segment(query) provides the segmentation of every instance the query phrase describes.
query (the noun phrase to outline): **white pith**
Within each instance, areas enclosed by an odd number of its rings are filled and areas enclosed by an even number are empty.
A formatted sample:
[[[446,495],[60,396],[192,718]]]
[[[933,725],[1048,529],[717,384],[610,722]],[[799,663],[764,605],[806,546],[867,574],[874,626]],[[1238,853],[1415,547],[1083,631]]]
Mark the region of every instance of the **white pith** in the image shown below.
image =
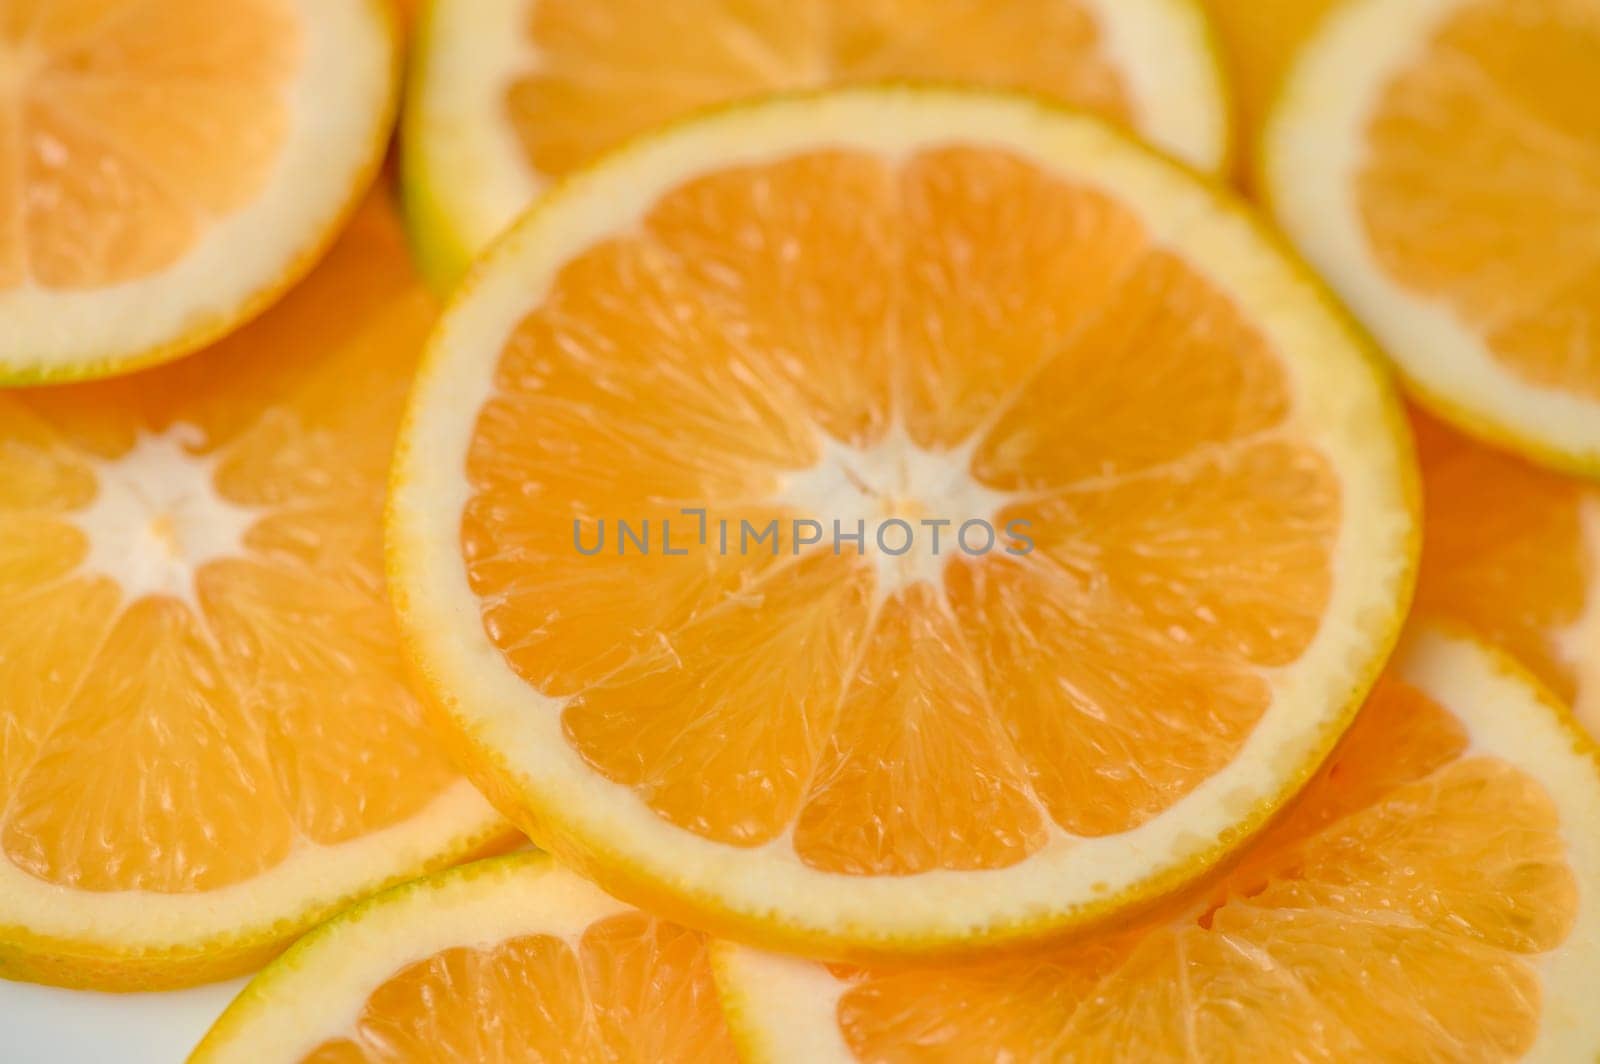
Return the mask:
[[[1453,420],[1502,440],[1508,437],[1548,462],[1590,472],[1600,463],[1600,401],[1524,379],[1495,357],[1482,335],[1470,328],[1445,300],[1416,294],[1390,278],[1368,241],[1368,230],[1358,205],[1356,179],[1368,156],[1367,128],[1388,86],[1423,54],[1428,43],[1451,17],[1474,0],[1356,0],[1338,7],[1297,58],[1263,135],[1264,184],[1282,227],[1370,329],[1423,398]]]
[[[223,558],[244,556],[244,535],[265,510],[237,505],[217,492],[214,477],[218,456],[194,452],[204,436],[195,427],[179,422],[164,432],[141,434],[130,451],[116,458],[91,460],[97,483],[96,497],[88,507],[67,515],[72,524],[85,534],[89,549],[79,571],[108,576],[119,584],[128,603],[150,595],[168,595],[199,609],[193,575],[205,564]]]
[[[796,512],[812,515],[821,526],[821,549],[860,554],[870,559],[876,573],[875,589],[880,601],[920,581],[942,588],[944,567],[964,552],[972,554],[1004,551],[1007,542],[1000,518],[1002,507],[1019,496],[986,488],[970,474],[970,457],[980,438],[970,438],[964,446],[940,453],[918,447],[898,425],[870,447],[855,448],[829,438],[816,465],[785,477],[773,501]],[[963,549],[962,528],[969,522],[981,522],[994,532],[990,539],[979,526],[970,529]],[[862,533],[862,543],[845,542],[844,534]]]
[[[550,182],[533,168],[506,114],[505,94],[514,81],[538,69],[540,52],[528,34],[537,0],[478,0],[437,3],[421,46],[420,77],[409,101],[407,166],[438,212],[430,221],[445,227],[444,243],[464,260],[451,266],[457,270],[507,228]],[[1106,48],[1128,84],[1140,132],[1151,143],[1203,171],[1220,171],[1229,155],[1229,105],[1205,13],[1193,0],[1078,0],[1097,17]],[[773,84],[774,91],[824,88],[827,72],[819,69],[808,76],[790,76]]]
[[[281,283],[293,267],[310,268],[309,254],[329,236],[338,218],[363,192],[363,174],[376,165],[392,110],[394,59],[392,30],[377,0],[291,0],[303,33],[302,67],[289,89],[289,133],[269,178],[253,204],[215,221],[198,242],[171,266],[143,278],[89,290],[47,289],[29,282],[0,292],[0,371],[47,375],[78,366],[141,357],[196,334],[209,336],[236,320],[244,307]]]
[[[1459,636],[1426,630],[1414,637],[1396,659],[1396,672],[1462,720],[1471,739],[1471,753],[1501,759],[1541,783],[1556,803],[1579,888],[1578,919],[1560,947],[1532,959],[1543,980],[1540,1031],[1527,1060],[1557,1062],[1593,1059],[1600,1050],[1600,1015],[1593,1007],[1593,973],[1600,964],[1600,831],[1600,765],[1591,746],[1576,747],[1577,735],[1560,722],[1560,710],[1501,656]],[[824,1064],[856,1061],[838,1026],[837,1005],[847,985],[819,964],[727,943],[716,946],[716,971],[732,1027],[753,1061],[774,1064]]]
[[[593,923],[633,910],[542,855],[528,854],[482,862],[405,886],[325,926],[249,984],[203,1042],[192,1064],[288,1064],[301,1060],[324,1041],[351,1033],[372,991],[403,968],[454,947],[489,948],[520,936],[550,935],[577,947],[584,931]]]
[[[1415,533],[1406,486],[1410,459],[1394,430],[1396,413],[1378,375],[1315,288],[1283,263],[1241,212],[1220,208],[1213,193],[1093,122],[1018,99],[906,89],[844,92],[729,111],[628,150],[564,187],[501,241],[462,290],[436,331],[415,391],[396,462],[389,521],[390,563],[412,647],[458,726],[509,766],[516,785],[540,808],[560,809],[563,831],[606,862],[637,871],[679,896],[748,924],[773,923],[824,945],[952,941],[1082,914],[1215,853],[1216,842],[1277,799],[1327,741],[1353,692],[1362,691],[1396,626]],[[873,878],[819,872],[786,847],[738,850],[666,824],[635,793],[594,773],[561,733],[560,704],[528,687],[486,635],[460,553],[460,516],[473,490],[462,472],[478,409],[493,391],[493,373],[506,341],[565,261],[580,250],[631,225],[666,191],[707,170],[770,161],[823,145],[895,158],[953,142],[1010,151],[1052,173],[1112,196],[1138,213],[1155,243],[1177,253],[1237,303],[1283,361],[1295,409],[1284,431],[1319,449],[1342,478],[1344,516],[1332,554],[1335,578],[1324,624],[1296,664],[1263,672],[1274,699],[1234,762],[1163,813],[1123,835],[1084,839],[1058,834],[1039,852],[1012,868]]]

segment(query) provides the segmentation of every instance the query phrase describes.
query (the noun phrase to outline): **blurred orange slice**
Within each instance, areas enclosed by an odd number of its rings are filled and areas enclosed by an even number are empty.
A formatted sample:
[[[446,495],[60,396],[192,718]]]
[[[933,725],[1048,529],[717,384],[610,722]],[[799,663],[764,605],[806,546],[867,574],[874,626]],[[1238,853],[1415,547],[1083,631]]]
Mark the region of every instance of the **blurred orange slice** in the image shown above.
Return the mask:
[[[918,78],[1013,89],[1080,106],[1118,122],[1199,169],[1220,170],[1230,154],[1229,103],[1209,27],[1195,0],[940,0],[556,0],[437,0],[423,26],[406,122],[406,188],[412,235],[430,277],[445,286],[552,181],[592,162],[598,155],[670,120],[716,105],[770,93]]]
[[[398,1064],[405,1061],[626,1061],[695,1064],[732,1064],[736,1059],[711,974],[707,941],[702,936],[621,904],[542,855],[522,854],[472,864],[397,888],[347,912],[308,936],[250,983],[214,1026],[190,1059],[191,1064]]]
[[[1240,842],[1315,769],[1373,681],[1407,605],[1416,543],[1412,461],[1401,417],[1375,368],[1315,287],[1280,258],[1238,205],[1093,120],[1012,97],[893,88],[850,91],[730,110],[633,148],[568,183],[514,230],[448,312],[430,346],[397,457],[389,518],[391,581],[410,645],[480,786],[525,829],[620,897],[693,925],[824,954],[934,952],[1084,923],[1188,880]]]
[[[103,376],[178,357],[220,337],[266,307],[316,262],[355,205],[383,154],[395,105],[397,56],[394,14],[380,0],[0,0],[0,323],[0,384],[25,384]]]
[[[1600,163],[1600,0],[1348,0],[1321,22],[1288,76],[1263,142],[1261,184],[1286,230],[1388,350],[1423,404],[1459,427],[1544,463],[1592,476],[1600,473]]]
[[[1600,737],[1600,598],[1595,591],[1600,574],[1600,493],[1587,482],[1538,468],[1514,456],[1489,449],[1421,414],[1414,421],[1425,480],[1425,545],[1417,597],[1418,609],[1466,623],[1485,638],[1511,651],[1574,708],[1580,721]]]
[[[505,830],[479,796],[445,766],[408,687],[382,581],[380,516],[385,474],[412,366],[436,311],[409,268],[393,206],[380,196],[365,208],[324,266],[273,312],[228,341],[184,362],[113,381],[0,393],[0,699],[6,714],[0,753],[0,972],[11,977],[122,989],[182,984],[245,971],[349,899],[478,849]]]
[[[1600,751],[1577,730],[1567,713],[1507,659],[1464,638],[1433,631],[1417,637],[1373,695],[1342,745],[1290,810],[1228,872],[1138,921],[1076,943],[963,966],[885,970],[830,968],[738,947],[717,947],[717,968],[735,1035],[750,1061],[1163,1060],[1590,1060],[1600,1053],[1600,1017],[1592,1007],[1594,973],[1600,963],[1600,855],[1593,828],[1600,819]]]

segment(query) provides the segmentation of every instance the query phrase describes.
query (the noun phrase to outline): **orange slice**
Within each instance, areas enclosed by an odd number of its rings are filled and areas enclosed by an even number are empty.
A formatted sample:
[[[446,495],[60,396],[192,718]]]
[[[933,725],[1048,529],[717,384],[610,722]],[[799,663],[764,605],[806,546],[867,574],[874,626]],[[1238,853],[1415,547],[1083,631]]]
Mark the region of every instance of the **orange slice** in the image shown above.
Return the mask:
[[[406,682],[382,580],[380,515],[385,475],[411,370],[436,311],[409,268],[393,204],[374,198],[322,268],[273,312],[228,341],[179,364],[107,382],[0,393],[0,694],[6,725],[0,749],[0,969],[7,977],[121,989],[182,984],[246,971],[349,899],[479,849],[506,830],[478,795],[444,765]]]
[[[1264,138],[1262,184],[1286,230],[1384,344],[1425,405],[1457,425],[1552,466],[1600,476],[1600,185],[1600,0],[1351,0],[1323,21],[1296,64]]]
[[[628,1061],[695,1064],[732,1064],[737,1059],[719,1005],[704,937],[619,903],[541,854],[518,854],[465,866],[399,887],[356,907],[309,935],[253,980],[215,1024],[190,1059],[190,1064],[345,1064],[437,1060],[478,1061]]]
[[[99,377],[178,357],[224,335],[268,305],[316,262],[356,203],[383,155],[395,104],[397,54],[393,12],[381,0],[0,0],[0,322],[0,385]]]
[[[1418,589],[1418,607],[1466,624],[1487,639],[1511,651],[1548,686],[1575,708],[1577,718],[1600,737],[1600,597],[1595,590],[1600,577],[1600,493],[1586,482],[1532,466],[1517,457],[1486,448],[1423,414],[1414,419],[1426,483],[1425,545]]]
[[[941,950],[1079,924],[1189,879],[1238,843],[1310,774],[1349,720],[1393,640],[1409,594],[1416,539],[1411,457],[1400,414],[1374,367],[1314,286],[1277,256],[1241,207],[1095,121],[1011,96],[870,88],[732,109],[628,150],[549,197],[491,255],[434,334],[402,437],[390,497],[390,576],[409,646],[482,788],[524,828],[618,896],[692,925],[835,956]]]
[[[871,0],[438,0],[422,28],[406,124],[405,184],[412,235],[430,277],[443,286],[454,282],[481,249],[508,226],[548,183],[589,164],[601,153],[670,120],[710,106],[769,93],[909,79],[956,81],[1033,93],[1089,109],[1119,123],[1199,168],[1219,171],[1229,157],[1229,105],[1208,25],[1195,0],[948,0],[938,3]]]
[[[1556,702],[1507,659],[1459,636],[1429,630],[1415,639],[1379,686],[1340,747],[1292,808],[1227,872],[1141,919],[1082,941],[964,965],[876,970],[837,968],[721,945],[715,959],[730,1021],[749,1061],[1102,1060],[1590,1060],[1600,1053],[1600,1017],[1593,1008],[1593,974],[1600,963],[1600,753]]]

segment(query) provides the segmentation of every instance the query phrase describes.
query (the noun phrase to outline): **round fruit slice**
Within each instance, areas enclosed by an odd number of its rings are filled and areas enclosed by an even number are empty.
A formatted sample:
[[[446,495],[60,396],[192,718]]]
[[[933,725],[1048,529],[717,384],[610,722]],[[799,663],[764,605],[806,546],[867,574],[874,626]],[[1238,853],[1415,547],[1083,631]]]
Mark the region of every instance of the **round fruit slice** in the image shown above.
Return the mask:
[[[24,384],[104,376],[184,355],[229,332],[271,303],[316,262],[360,197],[383,154],[395,107],[398,57],[393,13],[383,0],[0,0],[0,322],[0,384]]]
[[[1078,924],[1189,879],[1237,844],[1312,772],[1350,719],[1390,647],[1409,596],[1417,538],[1412,462],[1402,416],[1372,362],[1311,282],[1280,259],[1241,207],[1096,121],[1022,99],[909,88],[843,91],[731,110],[636,146],[553,194],[491,253],[435,332],[403,434],[390,499],[390,576],[410,648],[451,723],[476,782],[540,841],[622,898],[701,928],[836,956],[946,949]]]
[[[732,1064],[736,1059],[713,982],[707,942],[701,935],[625,906],[541,854],[519,854],[472,864],[398,887],[347,912],[308,936],[255,978],[223,1014],[190,1058],[190,1064],[345,1064],[414,1061],[634,1061]]]
[[[1426,484],[1425,544],[1417,597],[1419,608],[1463,622],[1487,639],[1513,652],[1549,687],[1574,707],[1578,720],[1600,737],[1600,561],[1600,491],[1585,481],[1538,468],[1515,457],[1485,447],[1420,414],[1414,420]]]
[[[587,165],[602,153],[662,123],[708,106],[775,92],[926,78],[1021,90],[1090,109],[1142,134],[1149,141],[1204,170],[1221,170],[1229,155],[1229,105],[1208,23],[1194,0],[953,0],[937,4],[883,0],[437,0],[418,43],[417,71],[406,118],[405,184],[413,238],[430,277],[442,286],[453,283],[481,249],[508,226],[549,182]]]
[[[1429,629],[1410,642],[1335,754],[1296,803],[1229,871],[1135,923],[1081,941],[968,965],[894,970],[834,969],[739,947],[718,945],[715,960],[730,1023],[749,1060],[806,1062],[889,1060],[1591,1060],[1600,1054],[1600,1017],[1592,1006],[1594,973],[1600,965],[1600,754],[1559,704],[1507,658],[1461,637]]]
[[[508,831],[472,788],[448,769],[403,678],[402,657],[383,586],[380,515],[387,467],[410,376],[436,309],[409,266],[394,205],[375,198],[318,272],[269,314],[226,342],[181,363],[115,380],[0,394],[0,698],[6,724],[0,750],[0,976],[119,989],[187,984],[248,970],[351,898],[481,849]]]
[[[1286,230],[1384,344],[1425,403],[1462,427],[1554,466],[1600,476],[1600,240],[1600,10],[1600,0],[1351,0],[1325,19],[1296,62],[1264,137],[1261,182]]]

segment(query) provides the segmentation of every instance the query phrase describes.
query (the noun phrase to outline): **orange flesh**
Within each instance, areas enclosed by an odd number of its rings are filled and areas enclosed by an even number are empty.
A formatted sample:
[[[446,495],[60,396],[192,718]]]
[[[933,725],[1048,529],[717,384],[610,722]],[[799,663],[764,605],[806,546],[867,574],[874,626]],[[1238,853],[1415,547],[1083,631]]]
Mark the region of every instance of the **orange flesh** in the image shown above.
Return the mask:
[[[1421,413],[1412,416],[1425,480],[1425,541],[1417,597],[1418,608],[1465,622],[1487,638],[1511,651],[1567,702],[1586,710],[1593,694],[1580,691],[1579,665],[1596,650],[1575,644],[1569,634],[1584,616],[1596,575],[1596,560],[1587,544],[1600,500],[1583,482],[1531,466],[1514,457],[1483,447]]]
[[[351,1034],[327,1040],[302,1059],[308,1064],[340,1064],[448,1059],[466,1061],[633,1061],[734,1062],[737,1058],[721,1014],[703,936],[639,913],[631,913],[596,922],[574,944],[552,935],[528,935],[488,946],[452,948],[405,967],[383,983],[367,998]]]
[[[1412,687],[1389,679],[1380,685],[1342,745],[1298,801],[1234,867],[1136,924],[1085,941],[969,966],[874,973],[841,968],[837,1022],[853,1053],[862,1061],[959,1060],[1511,1060],[1527,1052],[1537,1032],[1541,1005],[1537,955],[1560,944],[1571,930],[1580,900],[1554,805],[1539,783],[1497,758],[1472,754],[1458,720]]]
[[[1441,302],[1484,339],[1494,357],[1527,382],[1600,398],[1600,62],[1600,3],[1595,0],[1482,0],[1466,5],[1440,28],[1422,56],[1386,88],[1367,133],[1369,153],[1356,183],[1359,206],[1372,247],[1386,272],[1405,288]]]
[[[1126,86],[1106,50],[1096,16],[1075,0],[1009,0],[1004,5],[970,0],[748,0],[538,0],[526,32],[539,57],[538,69],[517,79],[506,92],[505,108],[531,166],[546,177],[559,177],[590,162],[605,150],[667,121],[714,104],[775,92],[911,79],[961,82],[1037,93],[1088,109],[1127,126],[1136,118]]]
[[[471,445],[461,547],[489,637],[528,684],[563,700],[566,739],[599,773],[636,791],[665,821],[727,844],[762,845],[786,834],[807,865],[856,875],[1002,867],[1035,854],[1054,830],[1096,836],[1126,831],[1169,807],[1233,758],[1270,702],[1263,670],[1295,661],[1316,632],[1328,598],[1341,497],[1329,462],[1293,430],[1287,381],[1276,358],[1228,299],[1175,256],[1152,245],[1136,215],[1112,201],[996,151],[950,148],[921,152],[895,165],[855,152],[822,152],[706,176],[664,195],[634,232],[606,240],[572,259],[506,348]],[[1033,553],[965,555],[950,548],[921,569],[843,544],[800,551],[792,520],[849,518],[783,494],[842,447],[943,469],[931,487],[890,471],[851,502],[873,513],[1032,521]],[[651,519],[657,537],[649,554],[617,540],[617,522]],[[777,519],[776,547],[739,548],[740,522]],[[684,506],[709,510],[705,545]],[[730,520],[734,542],[720,550],[717,519]],[[664,556],[661,522],[685,556]]]
[[[417,812],[453,780],[422,723],[419,704],[406,685],[382,578],[380,517],[388,463],[414,359],[436,312],[411,275],[392,205],[375,199],[318,272],[274,311],[227,342],[179,364],[109,382],[13,392],[0,401],[0,699],[7,720],[0,751],[0,845],[8,861],[50,883],[91,891],[200,892],[243,881],[276,865],[298,846],[337,844],[395,824]],[[182,560],[185,509],[148,512],[109,531],[81,527],[117,458],[160,433],[186,441],[184,463],[212,463],[216,472],[200,490],[252,515],[239,552],[209,559],[194,572],[190,594],[152,593],[131,599],[120,583],[131,575],[86,566],[94,533],[115,549],[148,537],[159,560]],[[126,489],[147,496],[162,485],[136,479]]]
[[[0,0],[0,292],[28,283],[48,289],[84,289],[137,280],[175,264],[215,223],[248,204],[264,186],[288,131],[288,90],[302,51],[299,26],[285,0]]]

